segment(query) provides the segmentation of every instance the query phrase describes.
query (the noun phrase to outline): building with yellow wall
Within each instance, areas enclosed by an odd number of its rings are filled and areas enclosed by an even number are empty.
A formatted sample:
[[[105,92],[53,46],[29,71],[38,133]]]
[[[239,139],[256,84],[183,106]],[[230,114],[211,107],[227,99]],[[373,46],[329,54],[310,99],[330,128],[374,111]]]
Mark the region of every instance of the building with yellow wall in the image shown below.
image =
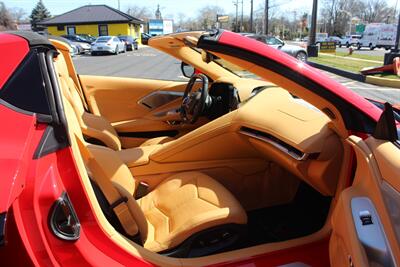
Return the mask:
[[[125,13],[106,5],[86,5],[49,19],[43,21],[38,24],[46,27],[49,34],[58,36],[70,34],[87,34],[96,37],[110,35],[116,36],[121,35],[128,35],[138,39],[139,43],[141,38],[140,25],[144,23],[142,20],[131,16]]]

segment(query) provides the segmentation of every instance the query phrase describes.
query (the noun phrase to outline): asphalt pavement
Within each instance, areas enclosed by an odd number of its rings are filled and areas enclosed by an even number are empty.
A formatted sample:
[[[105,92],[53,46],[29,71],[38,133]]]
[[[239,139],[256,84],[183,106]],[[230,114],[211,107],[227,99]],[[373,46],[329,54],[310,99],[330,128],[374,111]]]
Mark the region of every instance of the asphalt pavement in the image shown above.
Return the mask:
[[[181,73],[180,66],[180,62],[174,58],[162,52],[160,52],[150,47],[144,46],[135,51],[131,51],[123,54],[98,56],[84,55],[78,56],[73,59],[78,74],[124,77],[169,80],[174,80],[178,81],[187,80]],[[365,97],[381,101],[387,101],[393,104],[400,103],[400,89],[376,86],[352,80],[326,72],[325,73],[329,76],[357,93]]]

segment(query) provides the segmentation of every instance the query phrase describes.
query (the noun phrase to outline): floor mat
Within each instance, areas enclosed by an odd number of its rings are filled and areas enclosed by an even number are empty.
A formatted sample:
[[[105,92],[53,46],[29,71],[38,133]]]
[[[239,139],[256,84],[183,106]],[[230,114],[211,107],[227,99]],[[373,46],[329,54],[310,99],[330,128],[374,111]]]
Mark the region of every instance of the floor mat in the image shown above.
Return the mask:
[[[260,209],[248,212],[248,231],[247,235],[241,243],[238,248],[248,247],[260,244],[283,241],[309,235],[321,229],[325,223],[330,208],[331,197],[325,197],[315,190],[303,182],[299,188],[294,200],[289,204]]]

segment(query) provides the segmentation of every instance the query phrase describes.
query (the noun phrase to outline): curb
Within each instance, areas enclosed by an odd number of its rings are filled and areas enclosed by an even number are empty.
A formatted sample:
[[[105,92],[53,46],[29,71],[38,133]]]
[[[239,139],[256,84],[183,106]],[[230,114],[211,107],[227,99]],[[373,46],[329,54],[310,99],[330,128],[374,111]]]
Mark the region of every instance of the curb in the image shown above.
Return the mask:
[[[361,82],[375,85],[394,88],[399,88],[400,90],[400,79],[398,80],[372,76],[368,76],[343,70],[313,62],[307,62],[307,64],[313,67],[333,73],[340,76]]]
[[[389,87],[398,88],[400,89],[400,80],[386,78],[370,76],[366,76],[366,78],[365,82],[371,84],[383,86]]]

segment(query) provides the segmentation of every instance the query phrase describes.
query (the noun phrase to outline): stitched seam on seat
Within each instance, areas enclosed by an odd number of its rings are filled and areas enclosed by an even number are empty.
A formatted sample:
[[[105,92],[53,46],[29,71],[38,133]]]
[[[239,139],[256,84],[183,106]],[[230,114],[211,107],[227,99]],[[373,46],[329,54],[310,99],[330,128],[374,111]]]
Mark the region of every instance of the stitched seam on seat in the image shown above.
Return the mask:
[[[168,233],[171,233],[171,221],[169,217],[166,212],[162,211],[157,205],[154,201],[154,198],[152,201],[153,204],[153,208],[156,209],[163,215],[167,218],[168,229]]]

